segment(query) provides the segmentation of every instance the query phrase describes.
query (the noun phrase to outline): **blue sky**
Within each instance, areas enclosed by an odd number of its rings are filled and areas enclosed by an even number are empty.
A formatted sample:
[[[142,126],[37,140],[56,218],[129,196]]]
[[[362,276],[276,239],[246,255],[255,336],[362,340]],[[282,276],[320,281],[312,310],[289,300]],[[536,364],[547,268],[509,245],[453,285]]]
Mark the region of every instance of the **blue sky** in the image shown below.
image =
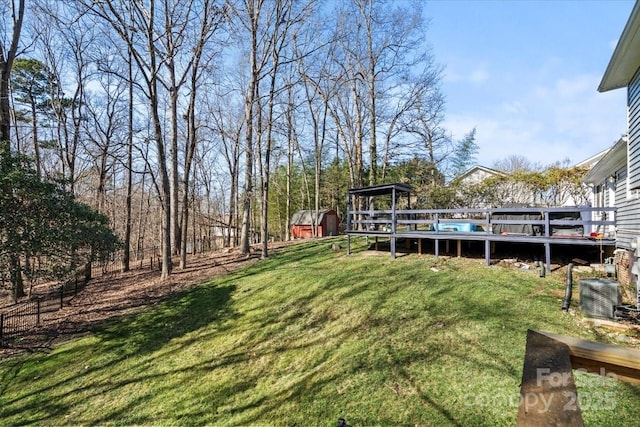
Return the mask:
[[[534,1],[515,0],[489,1],[436,0],[424,3],[424,13],[430,21],[426,36],[437,62],[444,66],[443,90],[446,98],[446,127],[457,141],[475,126],[478,147],[477,164],[491,167],[495,161],[514,155],[521,155],[533,162],[546,165],[569,158],[573,165],[611,146],[626,130],[626,88],[599,94],[597,88],[635,2],[626,0]]]

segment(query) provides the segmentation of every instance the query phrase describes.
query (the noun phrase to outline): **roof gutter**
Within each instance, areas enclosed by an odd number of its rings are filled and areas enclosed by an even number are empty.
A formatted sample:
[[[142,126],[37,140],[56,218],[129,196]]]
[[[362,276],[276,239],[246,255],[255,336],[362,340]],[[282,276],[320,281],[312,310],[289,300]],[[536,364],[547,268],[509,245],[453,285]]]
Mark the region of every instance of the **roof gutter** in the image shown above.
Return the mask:
[[[629,18],[622,33],[602,79],[598,89],[599,92],[604,92],[625,87],[627,87],[640,66],[640,1],[636,1]]]

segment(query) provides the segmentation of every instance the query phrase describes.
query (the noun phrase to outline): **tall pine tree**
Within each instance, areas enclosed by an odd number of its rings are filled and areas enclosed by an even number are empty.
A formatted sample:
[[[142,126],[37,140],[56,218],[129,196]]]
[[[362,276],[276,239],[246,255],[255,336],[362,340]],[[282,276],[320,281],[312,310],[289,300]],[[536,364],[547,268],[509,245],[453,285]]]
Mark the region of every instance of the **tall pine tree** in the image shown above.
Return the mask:
[[[470,132],[465,135],[464,138],[460,140],[455,144],[454,151],[451,162],[451,172],[453,178],[463,173],[476,162],[476,155],[478,152],[479,148],[475,141],[476,128],[473,128]]]

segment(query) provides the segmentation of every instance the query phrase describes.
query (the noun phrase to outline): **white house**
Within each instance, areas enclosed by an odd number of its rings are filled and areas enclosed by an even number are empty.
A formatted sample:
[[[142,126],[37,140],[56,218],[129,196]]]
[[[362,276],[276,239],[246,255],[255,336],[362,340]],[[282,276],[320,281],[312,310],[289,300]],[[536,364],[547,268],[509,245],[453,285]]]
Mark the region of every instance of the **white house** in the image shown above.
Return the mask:
[[[593,207],[617,207],[616,201],[624,201],[625,197],[626,181],[627,145],[628,139],[622,136],[614,145],[603,152],[604,154],[590,169],[583,179],[583,182],[589,186],[591,190],[590,195],[590,202]],[[615,230],[601,230],[609,237],[615,237]],[[615,213],[610,213],[608,220],[615,220]],[[601,218],[592,218],[596,220]]]
[[[506,174],[500,171],[486,167],[478,165],[474,165],[455,179],[459,181],[464,184],[477,184],[489,178],[494,177],[498,178],[507,176]]]

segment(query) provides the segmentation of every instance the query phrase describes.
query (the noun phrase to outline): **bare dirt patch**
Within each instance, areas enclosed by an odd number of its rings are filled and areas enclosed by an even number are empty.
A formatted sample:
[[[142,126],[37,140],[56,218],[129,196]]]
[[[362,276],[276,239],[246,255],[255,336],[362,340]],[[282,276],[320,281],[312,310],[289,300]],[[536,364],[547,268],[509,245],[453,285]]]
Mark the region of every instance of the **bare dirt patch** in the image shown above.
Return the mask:
[[[42,314],[41,325],[14,342],[7,343],[0,351],[0,359],[27,352],[49,351],[57,344],[83,336],[104,321],[120,317],[156,304],[177,293],[203,283],[208,280],[226,275],[259,260],[260,256],[259,248],[252,248],[251,254],[242,254],[237,250],[225,250],[208,254],[189,256],[185,270],[175,267],[169,279],[160,280],[160,270],[135,270],[125,273],[108,274],[91,280],[88,286],[59,311]],[[280,242],[270,244],[270,250],[276,250],[294,242]],[[178,265],[178,261],[174,261],[174,265]]]

